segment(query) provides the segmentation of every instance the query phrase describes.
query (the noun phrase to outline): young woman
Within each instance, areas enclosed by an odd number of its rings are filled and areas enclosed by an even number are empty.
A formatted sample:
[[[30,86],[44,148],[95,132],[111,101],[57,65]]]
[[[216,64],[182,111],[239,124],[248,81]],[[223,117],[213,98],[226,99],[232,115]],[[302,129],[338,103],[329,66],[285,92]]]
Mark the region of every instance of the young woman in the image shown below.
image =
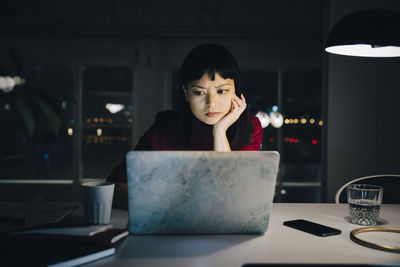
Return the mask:
[[[262,128],[258,118],[251,116],[246,108],[246,102],[243,90],[240,85],[239,68],[234,58],[226,48],[218,44],[204,44],[196,47],[187,55],[181,67],[180,80],[180,106],[178,111],[165,111],[157,114],[155,123],[147,130],[136,145],[135,150],[209,150],[220,151],[243,150],[260,150],[262,139]],[[112,171],[107,180],[116,183],[116,189],[114,203],[116,207],[127,208],[126,167],[126,162],[124,161]]]

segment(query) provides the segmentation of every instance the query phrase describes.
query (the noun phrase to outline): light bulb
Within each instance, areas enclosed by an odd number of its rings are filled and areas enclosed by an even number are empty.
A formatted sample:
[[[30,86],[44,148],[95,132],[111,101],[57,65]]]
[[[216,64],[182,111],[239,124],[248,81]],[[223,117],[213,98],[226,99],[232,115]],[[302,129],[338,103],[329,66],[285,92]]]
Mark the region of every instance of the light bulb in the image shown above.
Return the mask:
[[[283,118],[282,114],[279,112],[271,112],[269,116],[270,118],[271,125],[276,128],[280,128],[283,124],[284,119]]]
[[[107,103],[105,107],[109,112],[113,114],[117,113],[123,109],[125,108],[125,106],[121,104],[117,104]]]

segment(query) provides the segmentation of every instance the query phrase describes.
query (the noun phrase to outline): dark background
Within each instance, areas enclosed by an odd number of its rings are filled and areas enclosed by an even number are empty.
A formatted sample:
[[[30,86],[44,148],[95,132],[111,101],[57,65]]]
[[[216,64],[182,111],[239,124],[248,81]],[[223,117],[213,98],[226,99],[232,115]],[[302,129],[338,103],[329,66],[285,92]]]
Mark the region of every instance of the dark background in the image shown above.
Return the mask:
[[[62,126],[59,133],[54,134],[42,129],[29,138],[21,136],[22,125],[11,122],[11,114],[2,109],[1,133],[0,190],[1,199],[76,199],[79,195],[79,183],[86,179],[103,179],[152,123],[156,112],[176,106],[178,70],[185,55],[196,45],[207,42],[218,42],[226,46],[236,58],[242,71],[243,84],[248,92],[249,109],[254,114],[260,111],[270,112],[275,104],[286,119],[308,119],[306,124],[285,124],[279,130],[270,126],[264,129],[263,150],[279,150],[282,157],[276,201],[293,202],[317,202],[332,201],[336,189],[350,179],[366,175],[399,172],[397,152],[400,148],[398,139],[399,85],[397,79],[400,63],[398,58],[388,59],[351,58],[323,53],[323,44],[330,29],[339,18],[353,11],[373,7],[381,7],[400,11],[399,1],[345,1],[295,0],[273,1],[183,1],[179,0],[167,1],[14,1],[8,0],[0,2],[0,76],[19,75],[26,78],[26,84],[38,86],[57,96],[53,103],[61,110]],[[113,114],[104,108],[106,103],[118,103],[126,105],[123,111]],[[310,125],[312,117],[316,122]]]

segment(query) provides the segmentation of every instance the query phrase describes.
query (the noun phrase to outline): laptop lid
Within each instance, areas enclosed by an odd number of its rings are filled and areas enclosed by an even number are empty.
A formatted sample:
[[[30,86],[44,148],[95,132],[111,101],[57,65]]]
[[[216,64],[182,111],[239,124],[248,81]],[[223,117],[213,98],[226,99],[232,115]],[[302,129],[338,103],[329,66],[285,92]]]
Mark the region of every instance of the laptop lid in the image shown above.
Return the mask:
[[[129,231],[134,234],[181,234],[246,233],[264,233],[268,227],[270,212],[274,194],[279,162],[279,153],[274,151],[246,151],[224,152],[202,151],[130,151],[126,157],[127,163],[129,218]]]

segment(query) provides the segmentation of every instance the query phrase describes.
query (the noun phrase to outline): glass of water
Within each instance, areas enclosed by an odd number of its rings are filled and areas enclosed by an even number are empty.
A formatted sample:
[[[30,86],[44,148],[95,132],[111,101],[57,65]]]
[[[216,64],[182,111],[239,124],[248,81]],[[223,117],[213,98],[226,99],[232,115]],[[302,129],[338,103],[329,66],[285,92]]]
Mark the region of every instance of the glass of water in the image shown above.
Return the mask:
[[[364,184],[354,184],[347,187],[347,196],[349,207],[349,211],[352,223],[365,226],[374,225],[376,224],[379,218],[380,207],[382,202],[383,188],[379,186]]]

